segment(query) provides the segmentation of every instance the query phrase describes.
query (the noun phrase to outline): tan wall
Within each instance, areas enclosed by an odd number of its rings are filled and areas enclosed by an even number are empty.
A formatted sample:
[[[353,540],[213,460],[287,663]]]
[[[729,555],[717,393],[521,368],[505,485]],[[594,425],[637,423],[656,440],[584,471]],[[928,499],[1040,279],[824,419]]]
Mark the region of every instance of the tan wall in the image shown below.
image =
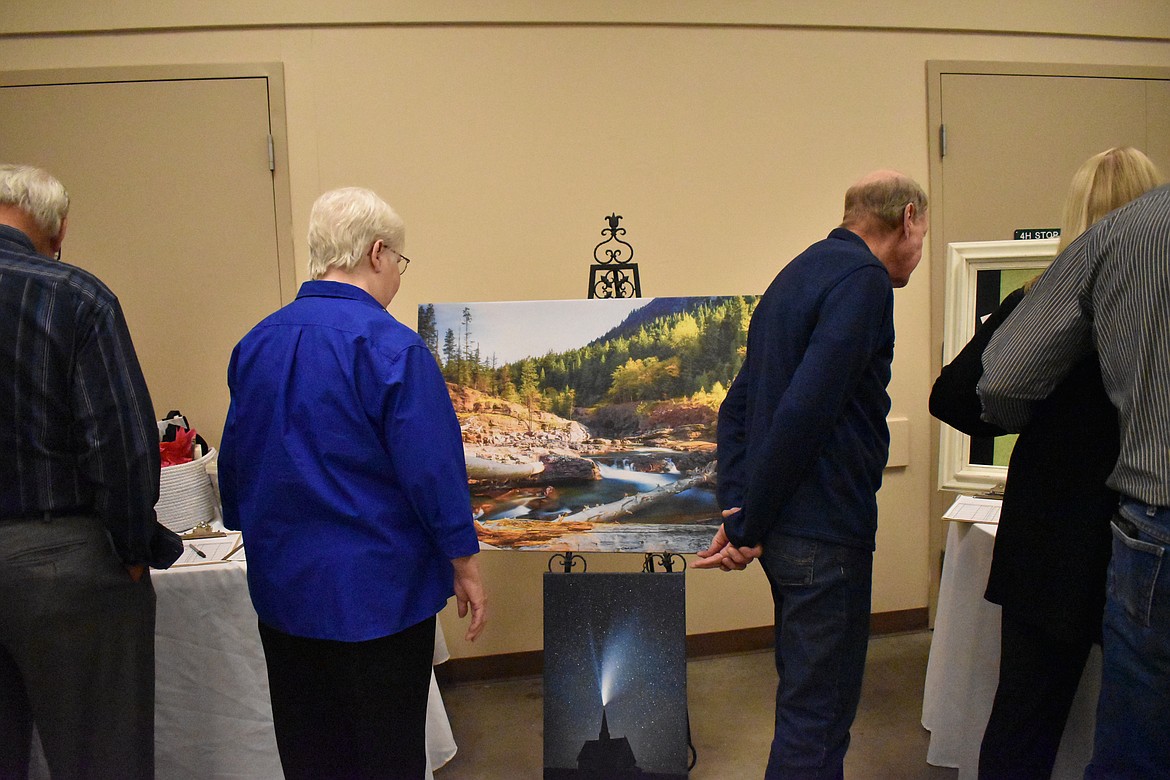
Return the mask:
[[[141,1],[134,10],[96,17],[82,2],[42,3],[9,0],[0,32],[227,24],[226,29],[0,37],[0,69],[279,61],[285,64],[291,186],[298,266],[303,265],[306,212],[324,188],[347,184],[369,185],[384,195],[406,218],[411,270],[391,311],[409,324],[419,302],[585,297],[590,252],[610,211],[622,214],[640,264],[644,295],[760,293],[783,263],[838,223],[845,186],[870,169],[890,165],[928,182],[925,62],[930,58],[1170,66],[1169,20],[1160,1],[1119,3],[1108,21],[1071,11],[1094,3],[1033,3],[1025,11],[983,1],[912,16],[909,4],[839,3],[789,14],[783,3],[743,3],[729,20],[745,26],[426,24],[427,20],[512,20],[532,3],[476,2],[477,18],[461,10],[471,4],[404,2],[391,6],[396,18],[417,24],[311,26],[316,20],[376,19],[375,3],[331,4],[330,17],[312,16],[309,3],[269,4],[203,4],[198,12]],[[893,416],[908,418],[909,465],[886,471],[875,570],[874,611],[883,612],[927,606],[929,501],[934,479],[926,401],[932,379],[929,341],[931,261],[928,257],[908,287],[896,294],[897,348],[892,385]],[[484,554],[495,619],[476,646],[464,645],[448,611],[443,618],[456,657],[539,649],[543,554]],[[772,620],[766,584],[757,568],[748,574],[688,574],[688,626],[691,633],[764,625]],[[633,4],[653,21],[707,22],[719,3]],[[551,21],[603,20],[604,4],[546,4]],[[591,570],[636,570],[636,559],[590,557]],[[232,23],[283,20],[306,26],[233,29]],[[1040,117],[1035,126],[1056,131],[1069,117]],[[1087,37],[1039,35],[1044,27]],[[1021,31],[1011,35],[970,31],[979,29]]]

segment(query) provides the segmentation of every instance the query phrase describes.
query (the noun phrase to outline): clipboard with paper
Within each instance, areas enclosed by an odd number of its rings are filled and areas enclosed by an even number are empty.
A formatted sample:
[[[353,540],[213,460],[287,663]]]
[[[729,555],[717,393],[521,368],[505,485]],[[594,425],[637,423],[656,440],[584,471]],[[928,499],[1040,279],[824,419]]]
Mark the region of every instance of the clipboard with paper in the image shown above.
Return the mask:
[[[241,536],[240,532],[228,532],[221,536],[209,538],[184,539],[184,549],[182,554],[172,566],[185,566],[218,563],[226,561],[245,561]]]

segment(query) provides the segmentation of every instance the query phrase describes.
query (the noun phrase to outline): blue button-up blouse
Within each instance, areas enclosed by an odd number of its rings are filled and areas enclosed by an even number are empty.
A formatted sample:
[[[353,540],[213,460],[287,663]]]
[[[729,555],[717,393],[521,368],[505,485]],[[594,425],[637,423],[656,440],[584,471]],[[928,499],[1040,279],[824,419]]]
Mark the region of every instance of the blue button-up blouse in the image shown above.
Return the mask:
[[[220,448],[219,471],[225,526],[242,530],[247,552],[250,593],[261,622],[295,636],[361,642],[395,633],[437,613],[453,593],[452,559],[477,552],[459,427],[438,365],[418,335],[394,319],[371,295],[354,285],[312,280],[302,286],[295,301],[262,321],[235,346],[227,374],[232,399]]]

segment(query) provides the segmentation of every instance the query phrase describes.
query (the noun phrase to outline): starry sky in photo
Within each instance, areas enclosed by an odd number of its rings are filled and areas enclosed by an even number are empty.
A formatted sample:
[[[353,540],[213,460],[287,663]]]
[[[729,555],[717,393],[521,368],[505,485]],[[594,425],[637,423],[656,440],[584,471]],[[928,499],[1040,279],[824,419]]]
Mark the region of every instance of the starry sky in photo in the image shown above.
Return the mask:
[[[550,573],[544,575],[544,711],[545,767],[575,768],[577,756],[586,740],[597,740],[601,725],[603,695],[611,739],[626,736],[642,771],[686,773],[687,758],[686,735],[685,596],[684,573]]]

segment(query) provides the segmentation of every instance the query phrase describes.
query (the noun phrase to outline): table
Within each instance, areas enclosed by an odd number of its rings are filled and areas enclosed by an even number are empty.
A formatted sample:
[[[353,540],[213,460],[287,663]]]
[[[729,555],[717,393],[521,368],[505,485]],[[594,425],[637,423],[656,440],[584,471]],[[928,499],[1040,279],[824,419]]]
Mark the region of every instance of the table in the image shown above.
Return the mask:
[[[997,682],[1000,651],[1000,607],[983,599],[991,561],[997,525],[952,522],[949,527],[934,631],[925,681],[922,725],[932,733],[926,760],[932,765],[958,768],[960,780],[977,777],[979,747],[992,707]],[[1091,756],[1096,703],[1100,685],[1101,663],[1100,647],[1093,646],[1062,739],[1052,777],[1056,780],[1079,780]]]
[[[278,780],[283,777],[274,736],[266,670],[255,614],[248,594],[245,563],[228,562],[169,569],[150,573],[157,595],[156,644],[156,777],[160,780]],[[435,678],[432,672],[427,725],[428,768],[442,766],[456,753],[456,747]],[[436,632],[435,662],[440,663],[449,657],[441,629]],[[48,778],[43,763],[34,769],[32,777]]]

